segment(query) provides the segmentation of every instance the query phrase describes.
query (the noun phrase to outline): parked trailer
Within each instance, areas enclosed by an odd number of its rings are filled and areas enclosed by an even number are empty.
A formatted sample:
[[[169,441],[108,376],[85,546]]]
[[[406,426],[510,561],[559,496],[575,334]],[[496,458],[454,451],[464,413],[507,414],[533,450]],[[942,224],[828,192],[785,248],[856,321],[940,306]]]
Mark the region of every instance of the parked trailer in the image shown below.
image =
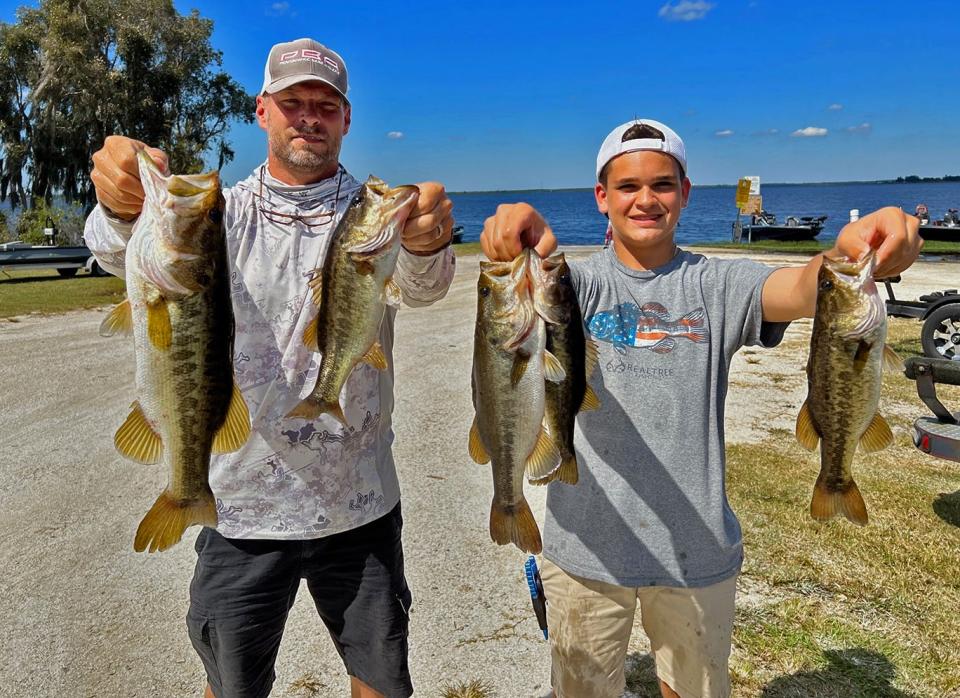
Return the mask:
[[[63,277],[74,277],[81,268],[95,276],[105,276],[109,273],[102,269],[89,249],[85,246],[67,246],[31,245],[21,242],[9,242],[0,245],[0,271],[44,269],[55,269]]]

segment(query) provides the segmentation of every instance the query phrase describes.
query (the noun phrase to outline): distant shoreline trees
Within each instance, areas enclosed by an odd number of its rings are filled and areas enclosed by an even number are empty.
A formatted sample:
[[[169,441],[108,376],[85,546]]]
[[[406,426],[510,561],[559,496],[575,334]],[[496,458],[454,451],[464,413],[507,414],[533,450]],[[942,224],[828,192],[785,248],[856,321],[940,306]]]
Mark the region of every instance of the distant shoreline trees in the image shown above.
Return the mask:
[[[960,182],[960,175],[946,175],[942,177],[922,177],[915,175],[911,175],[904,177],[902,176],[893,181],[897,183],[918,183],[941,182]]]
[[[124,134],[163,149],[169,155],[171,172],[196,172],[204,168],[204,154],[211,153],[219,169],[235,155],[225,137],[231,121],[253,122],[254,98],[221,69],[222,54],[209,45],[214,23],[194,10],[188,15],[179,15],[170,0],[41,0],[38,8],[19,7],[15,24],[0,23],[0,201],[9,201],[12,208],[36,206],[37,200],[50,203],[55,195],[88,211],[96,202],[89,176],[91,157],[110,133]]]

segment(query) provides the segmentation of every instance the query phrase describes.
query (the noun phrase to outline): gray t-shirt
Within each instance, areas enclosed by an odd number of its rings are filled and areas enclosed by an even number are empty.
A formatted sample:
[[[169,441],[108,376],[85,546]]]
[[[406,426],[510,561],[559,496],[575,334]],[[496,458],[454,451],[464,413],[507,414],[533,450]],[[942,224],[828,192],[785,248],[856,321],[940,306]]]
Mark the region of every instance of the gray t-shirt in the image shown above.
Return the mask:
[[[762,322],[762,285],[774,268],[747,260],[717,260],[680,250],[671,262],[650,272],[628,269],[610,247],[570,267],[587,330],[599,348],[600,362],[589,382],[599,397],[601,408],[578,415],[575,440],[580,476],[576,486],[555,482],[549,486],[544,534],[544,556],[572,574],[625,586],[701,587],[722,581],[738,571],[743,559],[741,528],[728,503],[725,490],[724,407],[731,358],[742,345],[776,346],[788,325]]]

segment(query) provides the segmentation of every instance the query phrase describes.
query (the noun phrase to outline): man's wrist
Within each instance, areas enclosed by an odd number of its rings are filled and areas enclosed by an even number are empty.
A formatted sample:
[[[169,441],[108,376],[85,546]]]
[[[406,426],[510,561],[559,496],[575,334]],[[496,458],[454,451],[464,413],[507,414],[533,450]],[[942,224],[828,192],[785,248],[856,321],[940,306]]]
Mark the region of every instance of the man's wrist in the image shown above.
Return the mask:
[[[402,245],[402,249],[406,252],[412,255],[422,257],[428,257],[433,256],[441,252],[453,244],[452,236],[441,246],[430,251],[414,251]]]
[[[135,222],[139,215],[135,215],[131,217],[121,216],[104,204],[100,202],[100,206],[107,218],[123,223],[131,223]]]

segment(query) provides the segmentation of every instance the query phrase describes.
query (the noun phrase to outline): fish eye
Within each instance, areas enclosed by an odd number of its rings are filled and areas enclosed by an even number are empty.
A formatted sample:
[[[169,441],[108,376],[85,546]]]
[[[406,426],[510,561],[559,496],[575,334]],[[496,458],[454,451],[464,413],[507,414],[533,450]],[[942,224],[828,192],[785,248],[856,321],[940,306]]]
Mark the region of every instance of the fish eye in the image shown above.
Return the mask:
[[[479,291],[480,295],[486,297],[490,295],[490,288],[485,286],[479,289]]]
[[[833,282],[827,279],[820,282],[819,286],[820,290],[829,290],[833,288]]]
[[[222,220],[222,211],[218,208],[212,208],[208,214],[208,218],[215,224],[219,225]]]

